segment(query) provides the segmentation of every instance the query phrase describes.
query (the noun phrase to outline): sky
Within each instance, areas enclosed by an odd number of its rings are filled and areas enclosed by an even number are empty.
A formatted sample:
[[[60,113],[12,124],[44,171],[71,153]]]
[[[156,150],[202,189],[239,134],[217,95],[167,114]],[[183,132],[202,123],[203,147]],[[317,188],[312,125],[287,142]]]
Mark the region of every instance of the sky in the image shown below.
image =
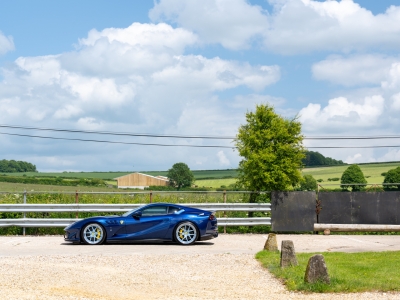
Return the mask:
[[[260,104],[273,105],[277,113],[286,118],[299,118],[304,137],[370,137],[400,135],[400,2],[393,0],[344,0],[340,1],[286,0],[206,0],[107,1],[101,0],[39,1],[22,0],[0,2],[0,159],[29,161],[41,172],[70,171],[135,171],[168,170],[174,163],[184,162],[193,170],[237,168],[240,159],[231,139],[188,138],[193,137],[235,137],[239,127],[245,123],[245,114]],[[350,163],[400,161],[400,147],[364,148],[317,148],[328,147],[400,146],[400,139],[336,140],[321,140],[305,139],[304,144],[308,149]],[[100,134],[99,132],[159,135],[163,137]],[[112,143],[89,142],[81,140],[107,141]],[[137,144],[175,145],[167,147]],[[219,146],[215,147],[191,147],[187,146]],[[69,130],[74,132],[39,129]]]

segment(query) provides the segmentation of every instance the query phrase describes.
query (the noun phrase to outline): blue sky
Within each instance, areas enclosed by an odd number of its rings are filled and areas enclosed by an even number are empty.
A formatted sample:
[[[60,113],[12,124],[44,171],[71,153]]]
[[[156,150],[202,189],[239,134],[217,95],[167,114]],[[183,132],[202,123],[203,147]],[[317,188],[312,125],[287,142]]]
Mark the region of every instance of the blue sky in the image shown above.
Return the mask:
[[[302,0],[219,0],[189,1],[183,0],[125,1],[24,1],[0,3],[0,124],[44,128],[160,134],[234,136],[244,120],[245,113],[254,109],[257,103],[269,103],[275,106],[277,112],[288,118],[298,115],[305,136],[347,136],[398,135],[400,120],[400,6],[393,0],[324,1]],[[107,144],[13,136],[0,134],[0,159],[24,160],[34,163],[40,171],[114,171],[165,170],[182,160],[192,169],[217,169],[236,168],[240,158],[235,151],[224,148],[157,147],[125,144]],[[222,140],[122,137],[0,128],[0,133],[7,133],[67,138],[108,140],[124,142],[231,146],[231,142]],[[351,163],[400,160],[400,148],[356,149],[314,149],[328,156]],[[327,146],[396,145],[396,140],[340,141],[308,141],[304,144],[309,147]]]

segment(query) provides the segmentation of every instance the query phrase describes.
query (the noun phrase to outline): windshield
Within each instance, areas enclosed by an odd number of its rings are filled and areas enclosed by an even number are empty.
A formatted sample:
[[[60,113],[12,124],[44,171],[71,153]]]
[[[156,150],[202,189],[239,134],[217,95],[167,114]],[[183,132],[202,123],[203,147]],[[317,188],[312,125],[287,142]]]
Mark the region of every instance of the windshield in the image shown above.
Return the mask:
[[[141,207],[136,208],[125,213],[120,216],[125,217],[127,217],[128,216],[135,211],[136,211],[142,208],[144,206],[139,206]]]

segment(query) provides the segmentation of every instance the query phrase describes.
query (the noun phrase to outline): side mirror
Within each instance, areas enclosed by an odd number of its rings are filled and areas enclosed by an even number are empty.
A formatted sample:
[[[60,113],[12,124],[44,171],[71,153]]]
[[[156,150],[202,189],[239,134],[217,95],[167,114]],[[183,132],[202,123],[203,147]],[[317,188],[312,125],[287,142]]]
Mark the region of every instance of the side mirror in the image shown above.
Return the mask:
[[[133,218],[140,218],[142,216],[142,212],[140,211],[136,211],[138,212],[134,212],[132,215]]]

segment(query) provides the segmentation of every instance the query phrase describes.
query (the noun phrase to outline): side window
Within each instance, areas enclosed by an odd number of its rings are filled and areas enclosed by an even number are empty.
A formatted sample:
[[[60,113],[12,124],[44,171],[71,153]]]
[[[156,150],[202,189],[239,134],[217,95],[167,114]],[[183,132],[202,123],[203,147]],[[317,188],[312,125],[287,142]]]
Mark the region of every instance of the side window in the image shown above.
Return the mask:
[[[169,206],[168,214],[173,214],[179,211],[181,209],[177,208],[179,207]]]
[[[167,213],[168,207],[166,206],[154,206],[147,208],[143,210],[142,211],[142,216],[149,216],[166,215]]]

